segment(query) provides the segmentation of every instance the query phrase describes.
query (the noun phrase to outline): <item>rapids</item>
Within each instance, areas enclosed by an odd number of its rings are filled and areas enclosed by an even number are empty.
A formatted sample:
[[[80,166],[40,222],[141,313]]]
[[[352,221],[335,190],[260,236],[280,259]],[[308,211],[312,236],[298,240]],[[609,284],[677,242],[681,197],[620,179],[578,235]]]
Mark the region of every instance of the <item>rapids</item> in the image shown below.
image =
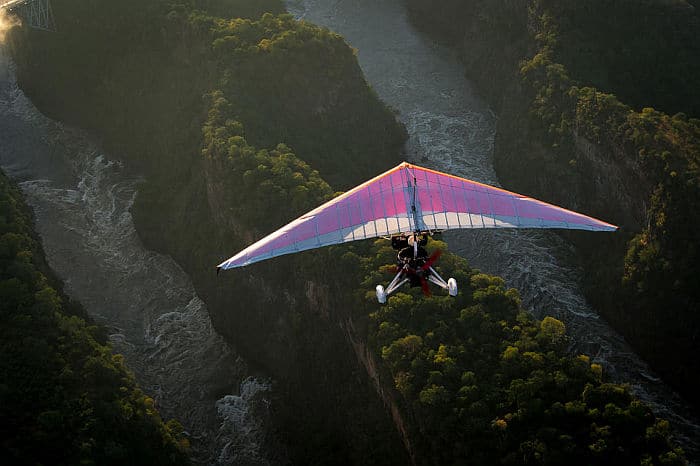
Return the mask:
[[[264,433],[263,422],[248,411],[253,392],[260,398],[269,390],[269,383],[247,377],[247,366],[213,329],[206,306],[196,294],[188,275],[169,257],[146,249],[137,236],[130,212],[141,179],[104,153],[82,132],[52,120],[40,113],[17,85],[13,64],[0,43],[0,167],[18,183],[34,213],[36,230],[40,237],[50,266],[65,283],[65,291],[73,299],[79,301],[97,322],[107,327],[115,352],[122,353],[144,392],[153,397],[164,419],[177,418],[189,434],[194,459],[198,464],[263,465],[270,464],[260,447]],[[246,414],[235,416],[223,407],[234,399],[237,412]]]

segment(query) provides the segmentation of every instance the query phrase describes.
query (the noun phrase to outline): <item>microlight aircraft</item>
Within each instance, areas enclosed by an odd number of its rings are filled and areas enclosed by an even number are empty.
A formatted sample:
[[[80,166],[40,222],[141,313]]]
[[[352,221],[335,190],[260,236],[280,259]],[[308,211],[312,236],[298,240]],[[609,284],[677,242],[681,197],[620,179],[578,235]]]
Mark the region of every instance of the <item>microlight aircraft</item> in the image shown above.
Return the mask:
[[[552,228],[597,231],[615,231],[618,227],[597,219],[509,191],[404,162],[393,168],[314,209],[251,245],[217,266],[218,270],[239,267],[283,255],[340,243],[382,237],[391,241],[393,248],[398,251],[396,276],[385,289],[381,284],[376,287],[377,300],[384,304],[389,295],[405,284],[422,287],[425,294],[429,294],[428,281],[442,288],[455,297],[458,291],[456,282],[452,277],[446,281],[432,268],[439,255],[439,251],[429,257],[424,247],[429,236],[447,230],[462,229],[509,228]]]

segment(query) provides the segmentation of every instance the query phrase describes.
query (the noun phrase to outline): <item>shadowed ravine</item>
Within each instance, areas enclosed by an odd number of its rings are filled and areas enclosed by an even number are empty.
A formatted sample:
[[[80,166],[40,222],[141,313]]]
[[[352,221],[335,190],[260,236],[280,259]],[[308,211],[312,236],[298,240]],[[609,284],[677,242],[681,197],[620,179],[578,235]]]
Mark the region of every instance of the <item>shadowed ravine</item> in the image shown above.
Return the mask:
[[[397,110],[399,119],[406,125],[409,135],[407,158],[415,163],[490,184],[499,185],[492,162],[496,117],[476,94],[464,76],[463,66],[450,50],[432,42],[411,27],[401,0],[372,1],[368,0],[290,0],[287,4],[290,11],[298,17],[329,28],[345,37],[349,44],[357,49],[359,61],[369,83],[386,103]],[[572,351],[586,353],[603,364],[608,375],[615,381],[630,384],[637,395],[652,405],[657,414],[670,420],[679,433],[679,440],[691,459],[697,459],[700,449],[700,421],[689,416],[689,407],[637,357],[624,339],[591,309],[580,292],[577,273],[557,258],[566,255],[570,246],[554,233],[543,231],[461,231],[447,236],[453,250],[468,259],[471,264],[489,273],[503,276],[509,285],[518,289],[523,298],[523,304],[538,316],[552,315],[564,321],[574,341]]]
[[[248,377],[248,368],[213,329],[204,303],[198,298],[188,277],[172,259],[145,249],[137,235],[129,212],[141,179],[101,152],[82,132],[68,128],[41,115],[18,88],[12,65],[0,49],[0,166],[18,182],[35,213],[36,225],[50,265],[65,282],[68,295],[82,302],[92,316],[108,328],[116,351],[124,353],[142,388],[156,399],[163,416],[181,419],[193,441],[195,459],[202,463],[269,465],[269,453],[261,449],[264,427],[261,420],[252,416],[249,408],[269,390],[267,384]],[[473,91],[456,56],[413,30],[400,0],[289,0],[288,6],[295,15],[338,31],[358,50],[359,60],[369,82],[383,100],[392,106],[408,130],[407,158],[416,163],[488,183],[498,184],[491,160],[497,118]],[[690,458],[697,458],[700,442],[700,422],[688,416],[689,409],[631,350],[628,344],[587,305],[579,288],[577,272],[558,259],[568,254],[570,246],[555,234],[546,232],[506,231],[474,231],[447,235],[452,248],[485,272],[501,275],[522,294],[524,305],[538,315],[551,314],[565,321],[574,340],[572,351],[588,353],[603,364],[613,380],[631,384],[638,395],[652,405],[659,415],[671,419]]]
[[[81,303],[95,320],[108,328],[115,351],[123,354],[143,390],[155,399],[163,417],[179,419],[190,436],[194,458],[199,463],[260,465],[269,463],[260,449],[263,424],[249,414],[249,405],[270,390],[268,384],[246,377],[247,366],[213,329],[205,305],[196,294],[188,276],[171,258],[145,249],[137,236],[129,209],[133,202],[140,179],[124,170],[120,163],[110,160],[80,132],[48,119],[37,110],[17,86],[13,65],[0,47],[0,166],[19,184],[35,214],[36,226],[50,265],[64,282],[67,294]]]

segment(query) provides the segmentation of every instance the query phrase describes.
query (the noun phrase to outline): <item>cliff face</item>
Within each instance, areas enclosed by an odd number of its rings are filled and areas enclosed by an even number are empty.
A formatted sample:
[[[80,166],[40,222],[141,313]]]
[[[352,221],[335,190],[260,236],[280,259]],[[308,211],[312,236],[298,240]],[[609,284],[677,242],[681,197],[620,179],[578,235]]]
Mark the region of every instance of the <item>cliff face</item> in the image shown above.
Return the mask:
[[[557,151],[553,151],[549,140],[542,140],[542,132],[526,123],[524,127],[512,115],[529,115],[529,108],[511,108],[507,109],[516,113],[503,114],[499,121],[499,130],[496,137],[494,163],[501,182],[512,190],[528,193],[574,210],[579,210],[614,223],[624,229],[622,234],[640,230],[646,220],[646,204],[651,192],[651,184],[639,163],[633,158],[627,157],[623,148],[597,144],[575,130],[571,131],[566,160],[562,160]]]
[[[640,5],[625,3],[588,5],[541,0],[524,2],[444,1],[437,7],[406,0],[416,26],[459,49],[468,75],[483,91],[499,115],[494,154],[495,167],[503,186],[608,220],[622,227],[612,238],[566,235],[578,245],[579,259],[586,272],[583,284],[588,298],[660,373],[691,399],[695,396],[684,378],[698,370],[697,363],[684,355],[700,338],[700,323],[688,314],[698,307],[697,294],[690,284],[694,266],[682,259],[681,247],[694,257],[697,246],[686,242],[686,229],[698,224],[697,214],[685,215],[683,206],[697,203],[697,122],[681,114],[672,117],[648,108],[638,112],[605,91],[620,92],[636,105],[654,105],[679,110],[679,98],[692,113],[697,101],[688,90],[696,77],[690,70],[700,55],[694,42],[683,39],[699,29],[695,10],[686,4],[650,1]],[[669,69],[684,68],[683,72],[668,73],[659,67],[650,78],[648,64],[670,59]],[[642,75],[654,80],[656,88],[634,87]],[[617,17],[616,26],[610,25],[606,15]],[[659,309],[674,309],[663,318]],[[671,29],[662,26],[668,20],[675,24]],[[665,48],[675,46],[671,59]],[[593,84],[604,86],[603,90],[587,87]],[[678,215],[677,222],[669,222],[670,215]]]
[[[405,136],[402,129],[367,86],[351,51],[339,37],[285,17],[223,20],[180,8],[158,10],[159,2],[150,2],[147,16],[152,23],[146,29],[159,32],[139,38],[131,51],[122,50],[118,37],[131,37],[133,26],[102,44],[96,43],[100,22],[109,11],[96,10],[89,15],[80,3],[66,0],[56,12],[65,32],[49,37],[30,31],[14,31],[13,44],[21,84],[46,113],[92,130],[111,153],[120,154],[147,176],[132,212],[142,240],[152,249],[172,255],[190,276],[200,297],[206,302],[215,328],[252,366],[276,381],[277,401],[273,403],[274,437],[288,446],[291,461],[301,464],[329,464],[345,457],[350,464],[407,464],[407,453],[390,416],[344,330],[352,310],[348,305],[345,272],[334,267],[328,251],[285,258],[216,277],[214,266],[229,255],[333,194],[329,186],[301,157],[308,158],[324,173],[336,174],[346,187],[396,163]],[[78,88],[62,73],[71,68],[86,74],[84,88]],[[108,60],[100,59],[104,47],[120,51]],[[55,81],[37,81],[45,72],[57,76]]]
[[[413,445],[411,432],[409,424],[406,419],[407,414],[400,409],[399,403],[396,397],[396,393],[393,389],[394,384],[390,377],[382,370],[380,365],[377,361],[374,352],[368,346],[364,335],[357,332],[355,323],[350,317],[344,326],[345,331],[359,361],[364,367],[373,383],[376,390],[385,406],[390,412],[394,423],[400,435],[407,453],[410,459],[411,464],[417,464],[417,454]]]
[[[636,158],[613,141],[598,144],[588,139],[575,127],[570,128],[571,143],[565,160],[560,156],[558,147],[553,145],[547,132],[531,113],[533,91],[521,72],[522,63],[540,51],[536,36],[539,30],[538,15],[527,2],[483,2],[476,0],[466,2],[442,1],[442,9],[418,1],[406,0],[415,25],[436,38],[458,48],[468,76],[476,83],[498,113],[499,119],[495,141],[494,162],[501,181],[510,188],[551,199],[570,208],[583,208],[590,214],[613,219],[621,224],[639,230],[645,216],[644,198],[649,198],[650,184]]]

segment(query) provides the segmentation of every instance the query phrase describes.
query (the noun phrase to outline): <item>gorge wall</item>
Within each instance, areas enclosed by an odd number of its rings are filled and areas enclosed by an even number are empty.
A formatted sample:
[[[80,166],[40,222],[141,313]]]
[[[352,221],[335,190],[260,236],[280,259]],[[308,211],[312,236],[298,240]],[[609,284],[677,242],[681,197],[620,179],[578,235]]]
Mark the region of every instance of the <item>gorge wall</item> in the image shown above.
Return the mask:
[[[481,88],[499,114],[494,157],[499,177],[506,188],[534,195],[615,223],[621,227],[615,237],[580,237],[575,238],[587,297],[653,367],[697,406],[697,361],[691,356],[700,336],[697,287],[693,284],[697,243],[692,232],[698,225],[698,140],[700,121],[689,116],[697,116],[697,75],[694,71],[700,52],[695,39],[699,30],[697,11],[692,2],[589,3],[537,1],[521,2],[443,1],[437,7],[410,0],[406,1],[416,26],[459,50],[468,76]]]
[[[49,268],[40,242],[33,230],[33,217],[18,188],[0,170],[0,347],[4,355],[0,368],[0,416],[3,420],[1,448],[6,462],[19,465],[41,463],[64,464],[139,464],[188,465],[189,442],[177,420],[164,421],[157,410],[154,399],[146,395],[136,383],[133,374],[124,366],[124,357],[111,353],[105,329],[94,324],[83,308],[64,293],[63,285]]]
[[[214,325],[257,371],[274,379],[278,401],[271,407],[276,424],[271,436],[284,439],[293,462],[324,465],[340,456],[355,464],[406,464],[405,450],[391,420],[340,326],[350,309],[331,297],[343,295],[343,272],[329,266],[328,253],[317,259],[283,260],[251,271],[233,272],[216,277],[214,266],[230,253],[333,193],[325,181],[279,141],[303,147],[306,155],[323,171],[341,187],[353,185],[388,165],[397,163],[404,132],[368,89],[350,51],[339,38],[312,27],[295,26],[290,19],[261,21],[223,20],[157,2],[120,5],[115,13],[107,5],[65,1],[56,5],[56,20],[77,35],[44,36],[33,31],[17,31],[13,38],[19,79],[26,92],[49,114],[91,130],[110,153],[124,155],[132,169],[148,175],[132,211],[142,239],[149,247],[172,255],[191,276],[199,296],[207,302]],[[235,142],[248,161],[230,164],[228,150],[201,155],[206,140],[221,145],[217,135],[201,131],[208,119],[213,127],[245,118],[245,140]],[[259,17],[262,11],[281,11],[279,3],[212,2],[234,17]],[[262,48],[246,57],[247,49],[229,45],[225,38],[237,36],[248,47],[259,42],[242,34],[251,29],[282,44],[268,56]],[[226,87],[222,77],[232,56],[250,64]],[[131,6],[153,22],[146,27],[121,21]],[[105,21],[115,30],[101,43],[94,42]],[[267,163],[271,171],[260,173],[256,179],[243,175]],[[48,71],[56,78],[47,83],[35,78]],[[220,122],[210,115],[219,109],[224,118]],[[285,96],[279,99],[261,98],[269,93]],[[275,55],[284,47],[289,47],[288,56]],[[257,87],[264,76],[269,88]],[[309,182],[295,178],[302,172]],[[262,102],[270,106],[253,111]]]

